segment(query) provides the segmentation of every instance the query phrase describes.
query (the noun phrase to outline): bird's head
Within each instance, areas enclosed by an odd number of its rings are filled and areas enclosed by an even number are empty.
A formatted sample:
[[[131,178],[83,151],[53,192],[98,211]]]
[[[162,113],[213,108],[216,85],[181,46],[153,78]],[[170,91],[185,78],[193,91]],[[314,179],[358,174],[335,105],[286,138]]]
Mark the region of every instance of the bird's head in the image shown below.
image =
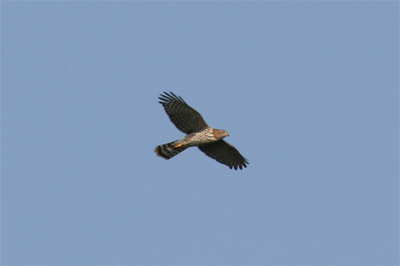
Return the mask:
[[[229,133],[227,131],[219,129],[213,129],[213,133],[214,135],[217,139],[221,139],[227,136],[229,136]]]

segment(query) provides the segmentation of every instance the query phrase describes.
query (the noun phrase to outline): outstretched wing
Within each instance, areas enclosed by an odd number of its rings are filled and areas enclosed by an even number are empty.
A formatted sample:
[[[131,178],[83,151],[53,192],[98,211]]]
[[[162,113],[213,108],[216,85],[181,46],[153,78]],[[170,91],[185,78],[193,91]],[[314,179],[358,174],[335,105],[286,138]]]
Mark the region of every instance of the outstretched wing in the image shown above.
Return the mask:
[[[241,170],[244,166],[246,168],[249,163],[248,160],[243,157],[236,148],[228,143],[221,139],[215,142],[199,146],[199,149],[203,152],[208,156],[214,159],[223,164],[227,165],[230,169],[234,168],[236,171],[239,167]]]
[[[165,92],[159,96],[160,101],[159,103],[163,106],[171,121],[179,130],[187,134],[199,131],[208,127],[208,126],[202,117],[200,113],[199,113],[188,105],[182,98],[177,96],[171,92],[170,93]]]

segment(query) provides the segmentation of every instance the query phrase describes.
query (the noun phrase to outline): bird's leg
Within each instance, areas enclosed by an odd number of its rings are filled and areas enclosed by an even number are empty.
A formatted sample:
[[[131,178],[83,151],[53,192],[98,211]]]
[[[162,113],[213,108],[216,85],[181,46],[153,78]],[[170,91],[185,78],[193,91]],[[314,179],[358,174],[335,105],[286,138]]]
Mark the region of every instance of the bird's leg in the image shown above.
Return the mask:
[[[174,148],[178,148],[183,146],[183,144],[181,143],[179,144],[177,144],[172,147]]]

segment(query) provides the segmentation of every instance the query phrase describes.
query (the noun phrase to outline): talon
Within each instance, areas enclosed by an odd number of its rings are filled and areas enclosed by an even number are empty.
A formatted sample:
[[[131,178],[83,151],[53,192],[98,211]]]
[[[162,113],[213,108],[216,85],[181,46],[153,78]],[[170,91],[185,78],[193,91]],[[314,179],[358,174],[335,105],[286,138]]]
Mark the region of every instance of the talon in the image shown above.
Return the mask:
[[[178,148],[183,146],[183,144],[178,144],[173,146],[175,147],[173,148]]]

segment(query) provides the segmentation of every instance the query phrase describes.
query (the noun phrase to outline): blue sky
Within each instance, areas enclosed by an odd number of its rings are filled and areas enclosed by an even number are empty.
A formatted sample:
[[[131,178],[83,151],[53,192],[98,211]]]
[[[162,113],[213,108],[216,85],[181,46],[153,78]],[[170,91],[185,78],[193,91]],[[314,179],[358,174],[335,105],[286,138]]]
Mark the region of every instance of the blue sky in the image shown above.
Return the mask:
[[[397,1],[282,1],[248,2],[212,1],[208,2],[78,1],[2,1],[1,6],[1,247],[1,263],[49,265],[76,264],[326,264],[399,264],[399,235],[399,114],[399,5]],[[235,171],[212,160],[193,147],[167,162],[152,153],[155,146],[183,136],[170,122],[156,98],[164,91],[173,91],[199,111],[211,126],[227,130],[231,134],[226,140],[237,147],[251,163],[244,171]]]

